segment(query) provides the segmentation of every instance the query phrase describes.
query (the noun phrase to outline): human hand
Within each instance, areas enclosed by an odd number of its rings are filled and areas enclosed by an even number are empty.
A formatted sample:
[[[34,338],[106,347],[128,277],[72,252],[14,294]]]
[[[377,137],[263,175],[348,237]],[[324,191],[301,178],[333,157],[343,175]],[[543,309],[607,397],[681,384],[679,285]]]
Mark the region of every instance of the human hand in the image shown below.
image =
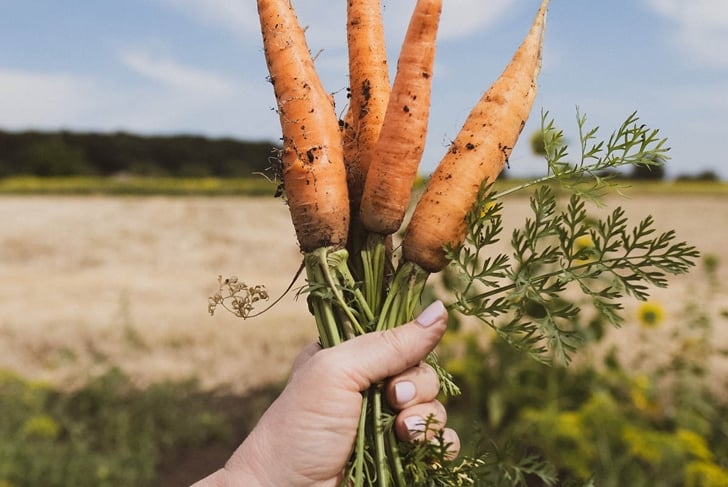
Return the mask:
[[[349,340],[335,347],[322,350],[318,345],[307,347],[296,360],[289,382],[281,394],[265,413],[255,428],[222,469],[195,485],[201,486],[335,486],[341,482],[343,471],[351,453],[361,411],[362,393],[372,385],[386,380],[385,394],[392,408],[398,412],[395,422],[395,432],[400,440],[420,440],[425,419],[432,416],[439,428],[445,424],[446,412],[441,403],[435,399],[439,391],[439,383],[434,369],[421,362],[437,344],[446,329],[447,317],[443,304],[438,301],[426,308],[414,321],[388,331],[372,333]],[[455,431],[445,428],[443,434],[445,441],[451,444],[451,454],[456,455],[459,450],[459,440]]]

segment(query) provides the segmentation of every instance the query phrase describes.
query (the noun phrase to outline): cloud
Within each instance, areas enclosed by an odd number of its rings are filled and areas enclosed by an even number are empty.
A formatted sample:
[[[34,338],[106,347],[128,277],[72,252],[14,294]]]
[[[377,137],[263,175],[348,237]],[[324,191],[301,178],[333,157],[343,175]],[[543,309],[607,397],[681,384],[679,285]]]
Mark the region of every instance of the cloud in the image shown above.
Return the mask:
[[[673,36],[673,41],[690,56],[691,60],[700,65],[715,68],[728,68],[728,56],[724,56],[728,48],[728,11],[726,0],[694,0],[689,2],[682,0],[647,0],[647,5],[660,15],[669,19],[677,24],[677,28]]]
[[[159,57],[140,51],[123,51],[120,56],[124,65],[137,74],[177,90],[194,92],[203,97],[224,97],[230,95],[235,89],[234,83],[223,77],[194,67],[181,64],[169,58]]]
[[[231,32],[240,35],[259,31],[256,5],[251,1],[229,0],[155,0],[183,13],[191,18],[196,19],[222,27]]]
[[[93,107],[88,96],[97,90],[93,80],[81,76],[62,73],[47,73],[16,70],[0,69],[0,125],[16,129],[38,126],[63,126],[70,120],[80,120]]]
[[[488,28],[505,15],[508,10],[515,4],[517,0],[492,0],[486,2],[482,0],[462,0],[458,2],[444,2],[439,37],[444,40],[463,38]]]
[[[265,131],[275,133],[272,129],[277,121],[275,116],[267,117],[264,123],[258,118],[245,117],[246,113],[267,113],[274,102],[269,84],[261,78],[258,83],[230,78],[192,66],[183,64],[171,58],[136,50],[122,51],[120,57],[122,63],[133,73],[141,78],[142,83],[133,83],[126,95],[127,103],[116,103],[111,112],[118,124],[133,130],[148,132],[197,132],[221,135],[231,135],[243,132],[252,137],[265,137]]]

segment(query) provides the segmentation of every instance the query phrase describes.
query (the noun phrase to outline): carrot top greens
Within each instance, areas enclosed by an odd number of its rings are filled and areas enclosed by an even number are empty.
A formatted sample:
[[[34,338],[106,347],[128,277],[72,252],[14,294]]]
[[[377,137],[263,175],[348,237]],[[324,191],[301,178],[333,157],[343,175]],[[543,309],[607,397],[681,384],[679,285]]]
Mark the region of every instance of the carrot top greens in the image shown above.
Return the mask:
[[[588,304],[616,327],[622,323],[622,303],[627,296],[642,300],[647,300],[649,287],[667,287],[667,275],[685,274],[700,255],[694,247],[676,240],[675,231],[658,232],[651,215],[631,227],[622,207],[617,207],[603,219],[588,216],[586,200],[597,200],[611,185],[615,173],[601,173],[624,166],[658,165],[667,158],[667,141],[657,131],[639,123],[637,115],[633,112],[606,141],[595,142],[598,128],[586,129],[586,116],[577,113],[581,149],[575,163],[568,162],[568,149],[561,131],[544,114],[542,128],[549,172],[547,176],[508,191],[518,191],[534,185],[538,186],[530,197],[532,214],[521,227],[514,230],[511,237],[512,254],[491,255],[488,250],[498,239],[502,230],[502,194],[490,192],[490,185],[483,186],[472,211],[468,214],[466,242],[458,247],[446,246],[445,254],[452,263],[448,271],[457,275],[455,282],[463,283],[455,291],[455,301],[450,307],[465,315],[475,316],[509,342],[540,360],[548,362],[555,358],[567,365],[582,339],[571,324],[581,311],[580,307],[564,299],[565,294],[581,293]],[[570,195],[565,208],[560,208],[559,193],[546,182],[554,182],[557,188]]]

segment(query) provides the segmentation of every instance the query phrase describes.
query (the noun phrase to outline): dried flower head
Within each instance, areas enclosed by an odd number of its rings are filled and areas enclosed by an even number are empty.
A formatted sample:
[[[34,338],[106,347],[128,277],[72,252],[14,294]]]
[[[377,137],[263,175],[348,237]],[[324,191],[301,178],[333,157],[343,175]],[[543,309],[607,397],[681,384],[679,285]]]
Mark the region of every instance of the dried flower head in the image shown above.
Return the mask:
[[[213,316],[218,304],[236,316],[244,319],[250,317],[255,305],[259,301],[266,301],[270,298],[265,287],[261,285],[250,286],[238,280],[236,276],[225,278],[218,276],[218,291],[213,295],[208,298],[208,312]]]

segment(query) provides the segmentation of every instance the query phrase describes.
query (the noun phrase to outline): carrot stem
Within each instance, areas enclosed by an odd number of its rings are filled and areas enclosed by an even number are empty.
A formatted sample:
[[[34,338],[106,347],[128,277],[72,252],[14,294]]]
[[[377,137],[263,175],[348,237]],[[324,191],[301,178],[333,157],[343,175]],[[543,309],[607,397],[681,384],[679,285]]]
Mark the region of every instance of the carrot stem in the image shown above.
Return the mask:
[[[362,263],[364,282],[364,295],[374,313],[379,313],[382,304],[383,294],[385,287],[384,281],[386,266],[386,239],[385,235],[370,233],[360,254]]]
[[[378,384],[373,391],[372,415],[374,423],[374,430],[375,460],[377,468],[377,485],[380,487],[389,487],[390,483],[386,452],[384,430],[382,422],[382,395],[381,384]]]
[[[346,331],[341,328],[333,307],[333,301],[322,292],[322,288],[332,292],[336,295],[336,289],[340,292],[339,287],[332,279],[326,256],[328,249],[324,247],[313,252],[307,253],[304,258],[310,291],[309,299],[317,325],[323,348],[334,346],[342,342],[342,338]]]
[[[389,458],[391,459],[392,467],[391,467],[394,480],[397,486],[398,487],[407,487],[407,484],[404,478],[404,470],[398,446],[398,442],[393,428],[390,428],[387,433],[387,444],[389,448]]]
[[[382,308],[377,325],[377,330],[390,329],[412,320],[428,277],[429,273],[418,265],[412,262],[404,262],[397,271]]]
[[[360,316],[356,321],[355,328],[359,334],[365,333],[367,327],[363,326],[361,322],[363,319],[367,325],[372,323],[375,317],[368,300],[365,294],[361,291],[360,287],[356,281],[349,268],[347,260],[341,260],[337,262],[332,261],[331,264],[341,279],[344,289],[351,292],[358,307]],[[351,310],[351,306],[346,306],[342,299],[342,306]],[[344,250],[339,250],[338,253],[344,253]]]
[[[367,412],[369,405],[369,398],[371,394],[371,389],[363,394],[361,410],[354,453],[354,460],[352,465],[353,475],[353,487],[363,487],[364,477],[364,467],[365,445],[367,416]]]
[[[328,286],[340,308],[340,310],[355,330],[357,335],[365,333],[358,320],[354,315],[352,309],[347,303],[343,295],[341,283],[340,284],[331,270],[336,270],[340,276],[344,272],[349,273],[345,269],[348,257],[348,253],[344,248],[330,253],[328,248],[321,248],[312,253],[319,256],[322,271],[325,282]]]

